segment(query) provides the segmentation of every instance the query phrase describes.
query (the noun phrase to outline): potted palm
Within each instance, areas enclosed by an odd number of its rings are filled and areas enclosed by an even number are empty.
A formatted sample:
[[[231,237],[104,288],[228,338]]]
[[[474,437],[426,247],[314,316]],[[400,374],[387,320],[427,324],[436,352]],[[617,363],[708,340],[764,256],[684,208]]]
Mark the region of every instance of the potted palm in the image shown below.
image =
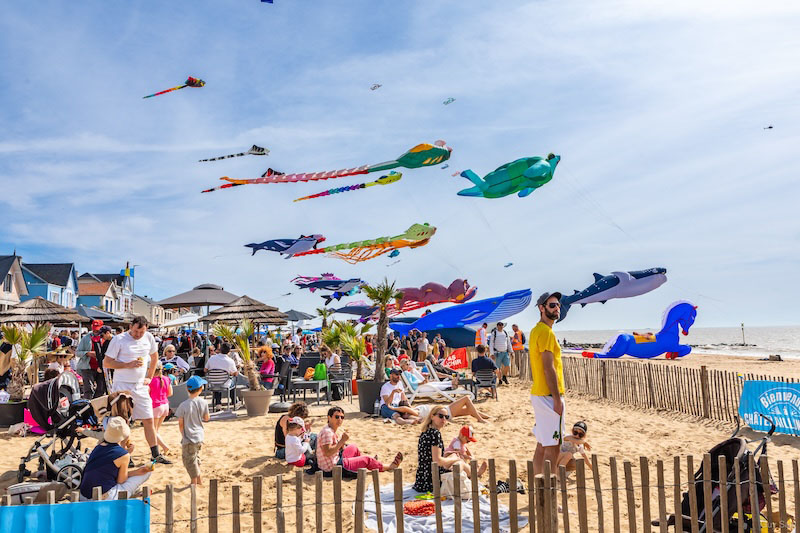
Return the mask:
[[[244,362],[245,371],[250,389],[241,392],[248,416],[262,416],[266,414],[273,393],[272,389],[266,390],[262,385],[251,356],[250,343],[250,338],[253,334],[254,329],[253,324],[250,320],[242,320],[237,330],[230,326],[219,323],[214,327],[214,334],[235,345],[240,353]]]
[[[374,409],[374,404],[378,397],[382,386],[385,380],[384,365],[384,360],[387,347],[386,342],[388,323],[387,306],[402,296],[402,293],[395,288],[395,282],[390,283],[386,277],[381,283],[375,286],[366,286],[362,289],[366,295],[379,310],[379,316],[377,327],[375,366],[374,376],[372,380],[358,380],[359,398],[359,407],[362,412],[372,413]]]
[[[0,375],[11,369],[11,377],[7,391],[10,397],[8,402],[0,405],[0,426],[9,426],[23,421],[26,402],[24,401],[25,381],[25,375],[35,364],[37,357],[45,351],[47,337],[51,327],[48,323],[36,323],[29,331],[21,327],[8,325],[2,326],[3,340],[16,348],[17,358],[11,358],[11,350],[6,354],[0,354]]]
[[[322,323],[321,327],[323,331],[328,328],[327,319],[333,315],[333,310],[322,307],[316,309],[317,315],[322,318]]]

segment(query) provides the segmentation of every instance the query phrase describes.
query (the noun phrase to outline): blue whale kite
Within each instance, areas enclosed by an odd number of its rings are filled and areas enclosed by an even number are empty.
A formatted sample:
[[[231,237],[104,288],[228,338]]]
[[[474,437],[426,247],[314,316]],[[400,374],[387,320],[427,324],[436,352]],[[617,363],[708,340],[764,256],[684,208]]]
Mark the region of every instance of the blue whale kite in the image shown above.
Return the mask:
[[[482,322],[494,322],[505,319],[522,311],[530,304],[532,296],[530,288],[507,293],[501,296],[459,304],[427,314],[411,324],[395,322],[390,323],[389,327],[401,335],[405,335],[412,329],[427,331],[435,329],[461,327],[467,324]]]
[[[659,287],[667,281],[666,268],[656,267],[644,270],[623,272],[613,272],[609,275],[604,276],[597,273],[593,274],[595,282],[581,291],[574,290],[574,294],[562,297],[560,301],[561,305],[561,313],[558,322],[562,321],[566,316],[571,305],[579,304],[583,307],[588,304],[597,302],[604,303],[610,299],[634,297],[647,293]]]
[[[302,235],[297,239],[279,239],[269,240],[259,243],[254,243],[246,244],[245,247],[252,248],[252,256],[259,250],[264,250],[277,252],[282,255],[286,255],[286,259],[290,259],[293,255],[315,249],[319,243],[325,241],[325,237],[318,234],[307,236]]]
[[[665,311],[662,321],[662,329],[657,333],[643,333],[621,334],[608,342],[602,352],[583,352],[582,356],[590,358],[618,358],[625,354],[638,358],[654,358],[666,352],[666,359],[676,359],[690,353],[692,348],[690,345],[680,345],[679,340],[679,327],[683,335],[688,335],[689,330],[695,322],[697,307],[687,301],[681,301],[671,304]]]

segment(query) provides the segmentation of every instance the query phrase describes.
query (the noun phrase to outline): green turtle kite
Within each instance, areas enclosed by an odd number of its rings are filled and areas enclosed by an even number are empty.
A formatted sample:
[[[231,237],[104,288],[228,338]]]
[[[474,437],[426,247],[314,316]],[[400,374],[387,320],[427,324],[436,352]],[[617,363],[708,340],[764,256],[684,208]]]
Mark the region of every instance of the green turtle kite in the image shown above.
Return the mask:
[[[493,198],[501,198],[517,192],[520,198],[525,197],[551,180],[557,165],[560,160],[560,156],[550,153],[546,158],[540,157],[525,157],[503,165],[488,174],[482,179],[471,170],[464,170],[460,175],[472,182],[475,186],[459,191],[458,195],[463,196]]]

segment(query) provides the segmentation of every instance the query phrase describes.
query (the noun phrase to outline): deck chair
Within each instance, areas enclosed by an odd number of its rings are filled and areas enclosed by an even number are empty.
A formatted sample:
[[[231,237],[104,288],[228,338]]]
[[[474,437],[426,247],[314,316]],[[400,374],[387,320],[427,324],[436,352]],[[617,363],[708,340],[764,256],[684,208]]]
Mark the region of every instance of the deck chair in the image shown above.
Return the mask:
[[[235,379],[231,377],[227,371],[223,369],[212,369],[206,371],[205,379],[208,383],[207,391],[212,393],[212,399],[211,410],[214,411],[215,407],[221,405],[223,396],[228,398],[227,404],[229,409],[235,409],[236,399],[236,384]]]
[[[488,369],[480,370],[475,372],[473,377],[475,382],[475,386],[476,392],[483,388],[491,389],[492,395],[496,401],[498,401],[497,388],[497,376],[494,370]]]
[[[352,370],[349,364],[342,363],[340,364],[331,366],[328,370],[328,374],[329,382],[332,387],[337,385],[342,387],[344,397],[350,396],[350,402],[353,403],[352,380]]]
[[[466,395],[474,400],[474,395],[469,391],[462,388],[451,390],[441,390],[427,384],[419,385],[415,391],[404,374],[401,374],[401,379],[404,385],[406,395],[410,404],[413,404],[415,398],[432,400],[433,401],[446,401],[450,403],[454,402],[458,397]]]
[[[187,384],[184,382],[172,386],[173,394],[168,398],[169,404],[169,410],[175,411],[181,403],[189,398],[189,396],[187,388]]]

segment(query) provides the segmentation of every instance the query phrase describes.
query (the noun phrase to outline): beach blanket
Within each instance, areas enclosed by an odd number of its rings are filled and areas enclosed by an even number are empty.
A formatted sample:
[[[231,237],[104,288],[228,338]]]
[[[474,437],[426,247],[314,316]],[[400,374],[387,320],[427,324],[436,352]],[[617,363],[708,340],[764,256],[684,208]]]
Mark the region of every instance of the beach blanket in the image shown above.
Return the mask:
[[[383,527],[384,533],[393,533],[397,531],[397,518],[395,510],[393,485],[382,486],[380,496]],[[410,533],[428,533],[436,530],[436,516],[414,516],[404,515],[404,531]],[[376,531],[378,527],[373,486],[369,486],[366,491],[365,500],[366,527]],[[454,503],[451,498],[441,502],[442,510],[443,531],[448,532],[455,531]],[[490,502],[488,498],[480,495],[480,527],[477,531],[491,533],[492,529],[491,523]],[[473,517],[472,502],[462,502],[462,531],[474,531],[472,519]],[[499,505],[500,532],[510,532],[510,518],[508,510],[505,506]],[[404,487],[403,496],[404,502],[413,501],[419,493],[413,490],[411,485]],[[528,516],[517,515],[519,529],[523,528],[528,522]]]

